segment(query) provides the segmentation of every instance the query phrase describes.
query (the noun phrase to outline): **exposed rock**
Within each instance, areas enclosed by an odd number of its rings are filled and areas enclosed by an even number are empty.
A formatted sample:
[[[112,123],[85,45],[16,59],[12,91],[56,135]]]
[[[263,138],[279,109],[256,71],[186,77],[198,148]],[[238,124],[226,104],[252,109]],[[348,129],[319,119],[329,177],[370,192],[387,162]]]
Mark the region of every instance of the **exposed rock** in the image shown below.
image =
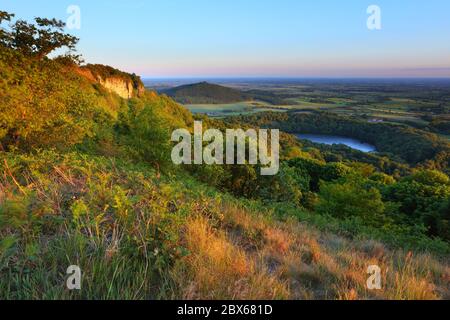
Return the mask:
[[[129,99],[133,97],[134,91],[133,85],[131,81],[128,81],[121,78],[114,77],[102,79],[100,76],[98,79],[99,83],[109,90],[116,93],[117,94],[121,97],[127,99]]]
[[[108,90],[115,93],[126,100],[136,96],[141,96],[145,91],[144,85],[139,77],[134,74],[129,74],[108,66],[100,65],[88,65],[77,69],[77,72],[81,75],[93,82],[99,83]]]

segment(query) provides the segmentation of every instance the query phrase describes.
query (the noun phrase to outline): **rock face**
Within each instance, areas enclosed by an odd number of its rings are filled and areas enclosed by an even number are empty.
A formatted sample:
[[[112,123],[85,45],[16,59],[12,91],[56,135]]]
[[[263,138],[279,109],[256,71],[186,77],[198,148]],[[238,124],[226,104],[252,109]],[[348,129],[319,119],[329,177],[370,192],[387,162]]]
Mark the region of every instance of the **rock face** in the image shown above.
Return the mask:
[[[121,97],[125,99],[129,99],[133,97],[133,95],[135,92],[132,81],[131,80],[127,80],[120,78],[110,77],[112,78],[104,78],[106,79],[99,78],[97,81],[107,89],[117,94]]]
[[[102,65],[88,65],[79,69],[78,73],[92,81],[100,84],[108,90],[115,93],[125,99],[129,99],[133,97],[140,96],[146,91],[141,80],[138,76],[120,71],[111,67]]]

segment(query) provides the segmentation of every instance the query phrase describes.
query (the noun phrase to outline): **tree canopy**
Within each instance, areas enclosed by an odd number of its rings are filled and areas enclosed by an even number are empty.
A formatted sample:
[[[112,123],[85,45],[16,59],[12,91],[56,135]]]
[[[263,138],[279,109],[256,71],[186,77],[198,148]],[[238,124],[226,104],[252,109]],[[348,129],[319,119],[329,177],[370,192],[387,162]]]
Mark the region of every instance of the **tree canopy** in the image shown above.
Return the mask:
[[[0,11],[0,41],[0,45],[20,52],[26,56],[41,60],[55,50],[62,48],[67,48],[70,52],[74,51],[79,39],[76,37],[64,32],[66,24],[62,21],[54,19],[40,18],[35,18],[35,23],[30,23],[20,19],[12,22],[14,15],[4,11]],[[5,28],[1,26],[5,21],[9,23]]]

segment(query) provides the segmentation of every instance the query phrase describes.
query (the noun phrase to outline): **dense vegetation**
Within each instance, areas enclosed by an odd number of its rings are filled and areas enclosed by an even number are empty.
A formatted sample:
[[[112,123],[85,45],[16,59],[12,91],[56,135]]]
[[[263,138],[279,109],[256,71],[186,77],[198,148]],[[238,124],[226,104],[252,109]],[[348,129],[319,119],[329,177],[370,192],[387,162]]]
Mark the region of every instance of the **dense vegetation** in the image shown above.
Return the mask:
[[[37,60],[42,60],[49,54],[57,49],[66,48],[70,51],[67,56],[77,59],[78,56],[71,54],[77,44],[79,39],[71,35],[64,32],[65,23],[55,19],[35,18],[35,23],[29,23],[23,20],[17,20],[6,28],[0,28],[0,46],[10,48],[24,55]],[[0,23],[13,21],[14,15],[0,10]]]
[[[281,113],[269,112],[243,117],[242,122],[260,126],[278,128],[286,132],[295,133],[299,132],[306,133],[334,134],[356,138],[375,145],[378,151],[392,155],[401,161],[408,163],[413,166],[420,165],[429,169],[434,169],[446,171],[450,166],[450,144],[445,140],[441,139],[437,136],[428,132],[403,126],[396,125],[388,123],[370,123],[366,121],[355,120],[350,117],[337,115],[324,112],[297,112]]]
[[[430,134],[401,127],[367,124],[325,115],[263,114],[253,117],[219,120],[200,117],[206,127],[224,129],[232,127],[278,126],[288,132],[295,132],[299,125],[312,132],[321,128],[361,138],[363,134],[385,154],[366,157],[333,149],[321,150],[283,133],[281,139],[281,170],[275,177],[260,176],[258,166],[174,166],[170,159],[170,133],[175,128],[192,128],[194,119],[191,113],[168,97],[149,91],[126,101],[85,76],[74,60],[39,58],[3,43],[0,50],[0,299],[74,299],[79,298],[118,299],[208,298],[237,299],[356,299],[361,298],[428,299],[448,298],[450,239],[450,184],[448,176],[448,146]],[[83,273],[82,291],[68,291],[65,287],[66,267],[79,264]],[[377,264],[383,269],[383,290],[371,291],[366,288],[367,265]],[[127,77],[135,83],[138,77],[103,67],[94,67],[105,75]]]

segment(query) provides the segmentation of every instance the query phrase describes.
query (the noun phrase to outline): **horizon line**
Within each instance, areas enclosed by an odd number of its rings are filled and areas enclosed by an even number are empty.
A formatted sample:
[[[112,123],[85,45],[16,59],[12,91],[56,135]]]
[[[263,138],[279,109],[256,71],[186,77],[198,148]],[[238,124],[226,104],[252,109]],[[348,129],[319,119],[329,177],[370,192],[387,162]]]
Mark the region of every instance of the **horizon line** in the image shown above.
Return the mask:
[[[153,76],[148,76],[140,75],[141,79],[150,80],[173,80],[210,79],[212,80],[217,79],[252,79],[285,80],[318,79],[343,79],[370,80],[372,79],[387,80],[391,79],[394,80],[450,80],[450,76],[409,76],[411,77],[403,76],[238,76],[240,75],[232,76],[166,76],[161,76],[157,77]]]

